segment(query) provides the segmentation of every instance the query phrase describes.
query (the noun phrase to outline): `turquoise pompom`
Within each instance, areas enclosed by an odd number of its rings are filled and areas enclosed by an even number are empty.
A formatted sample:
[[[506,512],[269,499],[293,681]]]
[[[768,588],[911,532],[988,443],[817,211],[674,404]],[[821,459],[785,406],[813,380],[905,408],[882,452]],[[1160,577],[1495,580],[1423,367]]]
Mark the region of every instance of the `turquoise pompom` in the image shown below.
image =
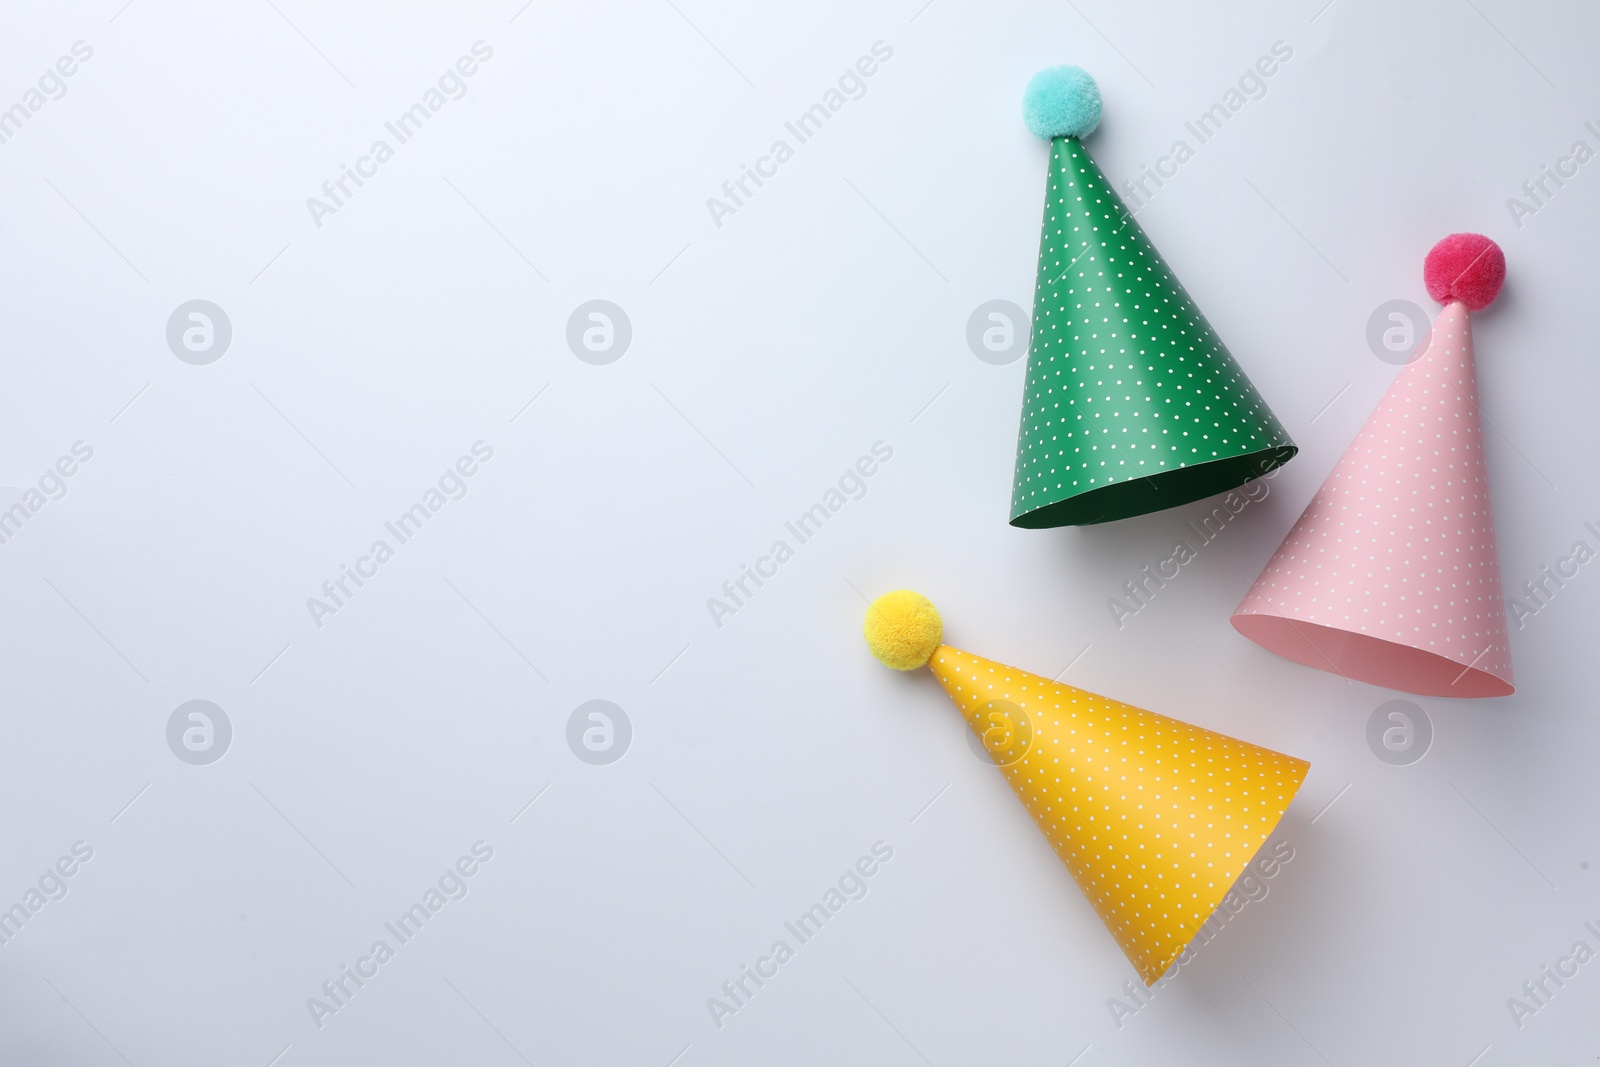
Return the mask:
[[[1026,88],[1023,111],[1026,124],[1033,133],[1042,138],[1051,139],[1060,136],[1085,137],[1098,126],[1102,111],[1102,99],[1097,85],[1093,78],[1081,68],[1065,65],[1042,70],[1032,77]]]

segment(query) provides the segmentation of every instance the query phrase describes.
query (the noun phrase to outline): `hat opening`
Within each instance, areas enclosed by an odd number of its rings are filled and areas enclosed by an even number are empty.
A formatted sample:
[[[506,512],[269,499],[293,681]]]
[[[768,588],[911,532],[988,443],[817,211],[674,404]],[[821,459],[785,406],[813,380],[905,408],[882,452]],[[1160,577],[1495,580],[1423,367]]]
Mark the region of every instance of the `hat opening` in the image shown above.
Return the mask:
[[[1238,612],[1230,620],[1236,631],[1269,651],[1299,663],[1334,673],[1346,678],[1418,695],[1460,698],[1487,698],[1511,695],[1515,690],[1509,679],[1426,650],[1369,635],[1275,615]]]
[[[1012,515],[1010,526],[1033,529],[1099,524],[1166,510],[1237,488],[1287,463],[1297,452],[1297,446],[1285,445],[1174,468],[1092,489]]]
[[[1148,967],[1140,967],[1141,977],[1147,987],[1169,974],[1204,928],[1212,930],[1230,921],[1234,913],[1224,910],[1224,904],[1247,875],[1258,869],[1255,864],[1256,859],[1267,846],[1287,812],[1288,803],[1280,811],[1267,813],[1269,822],[1262,841],[1244,860],[1236,877],[1230,882],[1210,886],[1204,894],[1205,904],[1211,909],[1203,913],[1195,912],[1182,928],[1166,952]],[[1290,773],[1289,798],[1291,802],[1297,794],[1310,768],[1310,764],[1299,760]],[[1214,926],[1208,926],[1214,916],[1219,920]],[[1238,897],[1248,896],[1248,891],[1239,891]]]

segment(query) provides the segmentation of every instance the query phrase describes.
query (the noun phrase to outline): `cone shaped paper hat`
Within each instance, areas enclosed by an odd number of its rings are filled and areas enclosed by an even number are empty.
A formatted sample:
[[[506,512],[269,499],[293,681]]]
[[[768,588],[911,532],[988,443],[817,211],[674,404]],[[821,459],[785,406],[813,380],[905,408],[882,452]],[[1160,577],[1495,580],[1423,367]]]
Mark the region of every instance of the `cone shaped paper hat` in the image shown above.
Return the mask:
[[[885,664],[905,670],[927,663],[1148,986],[1167,972],[1222,901],[1281,818],[1309,770],[1307,762],[941,645],[942,626],[934,606],[917,594],[905,591],[883,595],[869,608],[865,631],[869,646]]]
[[[1492,302],[1504,278],[1504,256],[1494,242],[1477,235],[1456,235],[1436,245],[1424,268],[1430,293],[1445,304],[1422,354],[1402,371],[1231,618],[1238,632],[1279,655],[1360,681],[1429,696],[1490,697],[1513,693],[1512,672],[1479,409],[1469,311]]]
[[[1032,131],[1051,141],[1050,175],[1041,237],[1033,322],[1010,518],[1011,526],[1038,528],[1106,522],[1170,508],[1237,487],[1287,462],[1298,450],[1153,246],[1079,139],[1095,129],[1100,116],[1100,95],[1092,79],[1076,67],[1060,67],[1041,72],[1029,84],[1023,113]]]

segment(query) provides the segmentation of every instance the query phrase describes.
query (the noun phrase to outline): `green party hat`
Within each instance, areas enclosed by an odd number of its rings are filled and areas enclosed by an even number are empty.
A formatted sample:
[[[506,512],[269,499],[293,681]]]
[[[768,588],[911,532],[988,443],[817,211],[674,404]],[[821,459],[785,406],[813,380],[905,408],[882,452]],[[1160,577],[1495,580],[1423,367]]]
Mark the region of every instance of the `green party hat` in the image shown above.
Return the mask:
[[[1033,323],[1010,520],[1013,527],[1038,528],[1099,523],[1163,510],[1235,488],[1289,461],[1298,450],[1195,305],[1080,141],[1099,124],[1101,97],[1091,76],[1068,65],[1037,73],[1026,90],[1024,116],[1032,132],[1051,141],[1051,168],[1041,238]]]

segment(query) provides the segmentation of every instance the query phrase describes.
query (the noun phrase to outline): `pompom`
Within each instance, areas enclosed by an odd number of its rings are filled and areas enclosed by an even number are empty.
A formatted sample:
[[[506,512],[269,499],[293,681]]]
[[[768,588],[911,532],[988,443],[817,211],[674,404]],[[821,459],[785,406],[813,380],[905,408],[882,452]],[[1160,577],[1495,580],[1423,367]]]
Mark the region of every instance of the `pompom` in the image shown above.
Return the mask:
[[[1425,258],[1424,279],[1429,295],[1442,304],[1460,300],[1471,310],[1479,310],[1488,306],[1498,295],[1505,279],[1506,265],[1503,252],[1495,242],[1479,234],[1464,233],[1450,235],[1437,243]]]
[[[1033,76],[1025,90],[1023,113],[1026,124],[1035,135],[1048,140],[1060,136],[1085,137],[1097,128],[1102,114],[1102,99],[1095,80],[1081,68],[1065,65],[1042,70]]]
[[[897,670],[913,670],[925,664],[942,641],[942,620],[936,608],[928,599],[913,591],[901,590],[883,594],[868,607],[862,632],[873,655],[886,665]]]

